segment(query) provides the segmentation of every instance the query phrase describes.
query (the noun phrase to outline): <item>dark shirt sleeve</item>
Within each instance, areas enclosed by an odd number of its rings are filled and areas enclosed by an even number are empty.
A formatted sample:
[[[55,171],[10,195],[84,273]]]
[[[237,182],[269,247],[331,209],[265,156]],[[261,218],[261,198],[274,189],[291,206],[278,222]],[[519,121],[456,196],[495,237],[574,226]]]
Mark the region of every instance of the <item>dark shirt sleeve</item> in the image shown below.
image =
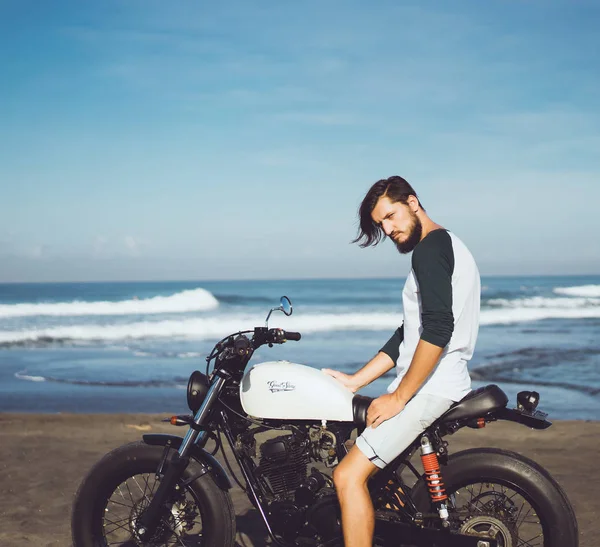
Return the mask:
[[[454,319],[452,311],[452,276],[454,269],[454,256],[451,238],[446,230],[435,230],[429,234],[418,244],[413,253],[412,260],[412,266],[418,283],[421,305],[421,318],[422,328],[421,339],[443,348],[449,343],[454,329]]]
[[[399,348],[404,338],[404,327],[403,325],[397,329],[391,337],[386,343],[380,350],[380,352],[386,353],[394,362],[395,365],[399,357]]]

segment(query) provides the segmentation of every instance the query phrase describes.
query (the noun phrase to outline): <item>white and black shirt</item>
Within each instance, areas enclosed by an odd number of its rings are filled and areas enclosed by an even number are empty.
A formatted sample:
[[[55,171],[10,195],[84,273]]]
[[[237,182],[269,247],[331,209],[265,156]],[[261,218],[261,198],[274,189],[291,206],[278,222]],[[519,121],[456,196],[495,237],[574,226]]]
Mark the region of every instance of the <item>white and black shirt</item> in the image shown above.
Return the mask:
[[[438,229],[430,232],[414,249],[412,257],[412,268],[407,278],[402,294],[404,322],[381,350],[390,356],[396,363],[397,377],[387,389],[391,393],[397,388],[410,365],[418,343],[422,339],[444,349],[438,364],[418,392],[443,396],[455,401],[462,399],[471,390],[471,381],[466,364],[472,357],[478,333],[480,308],[480,275],[473,257],[462,241],[455,235],[443,229]]]

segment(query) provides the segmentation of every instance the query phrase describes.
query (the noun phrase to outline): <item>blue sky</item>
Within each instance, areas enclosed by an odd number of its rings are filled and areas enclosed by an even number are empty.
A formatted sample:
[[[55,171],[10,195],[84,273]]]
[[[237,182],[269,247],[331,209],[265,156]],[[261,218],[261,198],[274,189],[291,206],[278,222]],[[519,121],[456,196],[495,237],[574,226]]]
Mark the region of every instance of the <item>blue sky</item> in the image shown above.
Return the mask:
[[[387,243],[368,251],[349,244],[356,232],[356,210],[370,184],[397,173],[411,181],[432,218],[458,234],[472,250],[483,274],[599,273],[600,91],[600,6],[597,2],[509,1],[402,2],[310,1],[161,2],[145,0],[74,2],[0,2],[0,185],[0,281],[34,281],[405,276],[410,263]]]

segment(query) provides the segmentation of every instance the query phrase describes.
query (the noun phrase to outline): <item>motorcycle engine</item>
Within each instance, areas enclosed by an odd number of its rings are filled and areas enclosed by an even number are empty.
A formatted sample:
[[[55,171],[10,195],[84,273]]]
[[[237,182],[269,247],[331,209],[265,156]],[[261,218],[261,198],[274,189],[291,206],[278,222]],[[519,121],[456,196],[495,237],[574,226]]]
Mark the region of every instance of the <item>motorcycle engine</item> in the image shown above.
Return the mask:
[[[339,531],[339,521],[336,514],[337,501],[330,478],[314,468],[307,474],[308,463],[312,460],[322,462],[329,468],[334,459],[332,455],[335,437],[327,431],[318,430],[305,437],[292,434],[280,436],[266,441],[260,446],[260,459],[255,473],[272,497],[268,507],[274,532],[290,540],[300,536],[319,536],[324,539],[329,539]]]
[[[275,497],[277,499],[287,499],[301,485],[307,475],[307,467],[309,460],[309,453],[307,443],[295,439],[294,435],[284,435],[265,441],[261,447],[261,456],[257,470],[257,474]]]

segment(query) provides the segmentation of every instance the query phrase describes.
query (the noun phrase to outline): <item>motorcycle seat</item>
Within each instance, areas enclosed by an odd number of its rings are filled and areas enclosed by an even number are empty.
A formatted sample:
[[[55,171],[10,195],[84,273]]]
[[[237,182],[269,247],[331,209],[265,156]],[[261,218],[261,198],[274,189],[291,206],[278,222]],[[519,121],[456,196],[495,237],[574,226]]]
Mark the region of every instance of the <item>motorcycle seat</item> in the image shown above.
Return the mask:
[[[360,395],[354,395],[352,402],[353,410],[353,419],[355,424],[359,426],[366,426],[367,411],[370,405],[374,398]]]
[[[452,421],[482,417],[487,414],[505,408],[508,402],[508,398],[501,388],[494,384],[491,384],[472,391],[461,400],[450,407],[437,421],[444,423]]]
[[[472,391],[461,400],[453,404],[437,421],[442,423],[459,420],[481,417],[491,412],[499,410],[505,407],[508,402],[508,398],[501,388],[494,384],[491,384]],[[356,425],[362,426],[366,425],[367,410],[374,398],[360,395],[354,395],[352,403],[353,405],[353,418]]]

